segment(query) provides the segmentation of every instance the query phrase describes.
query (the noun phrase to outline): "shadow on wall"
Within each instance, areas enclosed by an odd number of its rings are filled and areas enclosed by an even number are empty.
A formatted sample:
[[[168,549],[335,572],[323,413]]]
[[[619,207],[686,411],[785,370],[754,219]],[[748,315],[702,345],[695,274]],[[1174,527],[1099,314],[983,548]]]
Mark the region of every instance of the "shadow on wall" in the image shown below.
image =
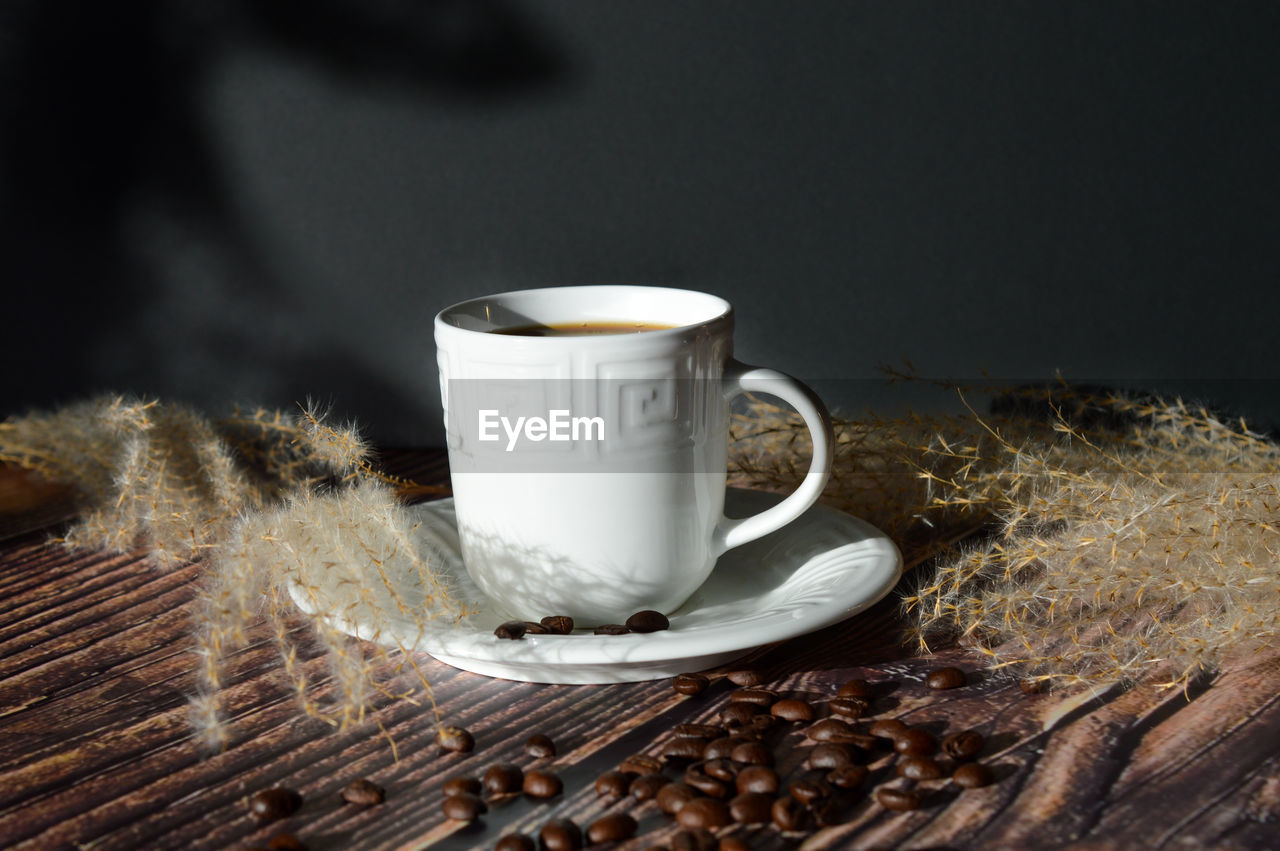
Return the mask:
[[[288,56],[375,94],[430,98],[449,109],[502,102],[553,86],[566,77],[567,61],[542,33],[503,0],[249,0],[213,4],[190,0],[125,3],[24,1],[0,11],[0,198],[8,325],[2,336],[5,371],[2,417],[109,389],[213,404],[252,401],[287,406],[297,400],[296,376],[314,376],[350,410],[409,410],[404,389],[287,322],[293,306],[265,263],[263,248],[241,215],[214,154],[201,98],[207,78],[235,50],[254,49]],[[177,246],[183,259],[176,273],[155,260]]]

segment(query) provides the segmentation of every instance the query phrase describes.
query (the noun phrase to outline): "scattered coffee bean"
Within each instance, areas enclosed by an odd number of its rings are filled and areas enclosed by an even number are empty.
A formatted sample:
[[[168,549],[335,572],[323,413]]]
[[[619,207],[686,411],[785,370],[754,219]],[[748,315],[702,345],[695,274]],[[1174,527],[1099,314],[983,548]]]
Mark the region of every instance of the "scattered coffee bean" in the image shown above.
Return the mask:
[[[781,832],[801,830],[807,826],[809,818],[805,808],[800,802],[790,796],[783,796],[774,801],[771,808],[771,816],[773,822]]]
[[[720,838],[717,847],[718,851],[750,851],[750,845],[742,838],[735,836],[726,836]]]
[[[504,835],[495,846],[494,851],[536,851],[536,844],[533,839],[526,834],[518,833]]]
[[[473,794],[478,795],[482,791],[483,787],[479,779],[469,776],[457,776],[446,781],[443,785],[443,793],[447,796],[459,794]]]
[[[734,684],[743,687],[749,687],[761,684],[764,680],[760,672],[753,668],[743,668],[730,671],[726,676],[729,681]]]
[[[758,704],[739,702],[728,705],[720,714],[721,721],[730,728],[739,728],[749,724],[754,716],[765,711],[765,707]]]
[[[894,740],[894,750],[900,754],[912,756],[930,756],[937,752],[938,743],[935,737],[923,729],[913,728],[904,732]]]
[[[482,798],[476,795],[464,793],[443,798],[441,807],[446,818],[459,821],[471,822],[487,811],[487,806]]]
[[[862,717],[870,706],[864,699],[849,697],[836,697],[827,702],[828,708],[833,714],[847,718],[854,719]]]
[[[807,805],[810,813],[816,823],[820,827],[830,826],[841,822],[841,808],[835,797],[829,796],[816,799]]]
[[[707,760],[730,758],[734,749],[739,745],[753,740],[740,736],[728,736],[711,741],[704,747],[703,758]]]
[[[551,634],[551,630],[544,625],[538,622],[528,622],[524,622],[526,636],[527,635],[542,635]]]
[[[931,671],[927,676],[926,684],[930,689],[939,690],[952,689],[965,685],[967,680],[964,671],[954,667],[943,667]]]
[[[728,807],[724,801],[714,798],[697,798],[686,803],[675,815],[677,823],[682,827],[688,829],[704,828],[713,829],[728,825],[732,820]]]
[[[703,770],[703,765],[689,766],[684,775],[684,783],[705,795],[716,798],[724,798],[728,796],[730,789],[726,782],[707,775]]]
[[[655,773],[642,775],[634,779],[629,786],[629,793],[636,801],[645,801],[655,798],[658,792],[671,781],[663,775]]]
[[[536,759],[548,758],[556,756],[556,748],[554,742],[548,737],[542,734],[534,734],[527,739],[524,746],[526,754]]]
[[[811,749],[805,763],[806,767],[812,770],[827,770],[847,767],[855,764],[856,760],[853,753],[848,746],[838,743],[823,743]]]
[[[520,639],[525,635],[526,629],[526,624],[522,621],[509,621],[501,624],[494,630],[494,634],[500,639],[507,639],[511,640]]]
[[[921,756],[908,756],[901,759],[897,766],[896,773],[901,777],[912,780],[930,780],[939,779],[944,776],[942,769],[933,759]]]
[[[709,685],[709,680],[705,675],[695,673],[680,674],[673,678],[673,687],[676,692],[686,695],[695,695],[704,691]]]
[[[742,793],[730,800],[729,805],[730,817],[736,822],[742,824],[761,824],[767,822],[771,819],[771,810],[774,800],[772,795],[761,793]]]
[[[765,737],[781,723],[778,718],[770,714],[758,714],[750,718],[740,731],[741,734],[759,738]]]
[[[767,766],[753,765],[745,768],[740,771],[735,780],[736,788],[739,793],[756,793],[772,795],[777,792],[780,787],[780,778],[774,769]]]
[[[869,775],[868,769],[861,765],[849,765],[832,769],[825,777],[825,781],[831,785],[843,789],[849,789],[858,788],[864,785]]]
[[[366,779],[358,779],[350,782],[342,791],[342,798],[349,803],[364,806],[369,806],[383,803],[385,799],[385,791],[382,787],[375,784]]]
[[[522,788],[524,794],[530,797],[540,799],[548,799],[559,795],[563,789],[562,781],[557,775],[547,770],[534,768],[524,773]]]
[[[814,717],[814,710],[810,704],[802,700],[790,698],[777,701],[770,708],[771,715],[792,722],[802,722],[811,721]]]
[[[759,741],[748,741],[734,747],[729,757],[735,762],[754,765],[774,765],[774,756],[771,749]]]
[[[620,798],[627,794],[632,780],[632,775],[620,771],[614,770],[601,775],[595,782],[595,790],[599,796],[609,798]]]
[[[555,818],[548,821],[542,828],[539,834],[541,845],[547,851],[575,851],[583,847],[583,838],[582,831],[575,822],[567,818]]]
[[[971,729],[948,735],[942,742],[942,749],[949,756],[958,761],[968,761],[977,758],[982,752],[985,742],[981,734]]]
[[[952,775],[952,779],[955,784],[964,788],[976,788],[989,785],[994,781],[994,777],[990,769],[984,764],[970,761],[959,766]]]
[[[626,626],[619,624],[604,624],[594,628],[594,635],[606,635],[613,636],[630,634],[630,631]]]
[[[836,694],[837,698],[854,698],[866,701],[871,700],[875,695],[875,687],[863,679],[852,679],[841,685]]]
[[[642,754],[636,754],[625,758],[619,767],[622,771],[637,775],[662,773],[663,763],[654,757]]]
[[[643,610],[632,615],[627,619],[625,625],[631,632],[640,633],[650,633],[670,629],[669,619],[662,613],[652,610]]]
[[[524,782],[524,772],[520,767],[510,763],[496,763],[489,766],[485,771],[482,778],[483,787],[490,796],[501,796],[515,793],[522,790]]]
[[[587,830],[586,837],[589,843],[594,844],[612,842],[616,842],[627,839],[635,835],[638,825],[636,819],[627,813],[617,813],[604,816],[591,823]]]
[[[671,851],[715,851],[718,847],[718,840],[712,832],[704,828],[699,828],[691,830],[680,830],[673,835],[670,846]]]
[[[699,738],[707,740],[713,740],[725,736],[724,729],[716,725],[702,724],[678,724],[673,729],[673,734],[678,737]]]
[[[801,779],[791,783],[788,789],[789,795],[808,807],[817,799],[828,797],[832,791],[821,782],[805,779]]]
[[[1048,684],[1046,680],[1042,680],[1031,678],[1020,679],[1018,684],[1021,691],[1026,694],[1031,695],[1040,694],[1046,691]]]
[[[270,851],[308,851],[305,845],[294,833],[283,832],[272,837],[267,846]]]
[[[662,748],[662,756],[669,760],[698,760],[703,758],[703,752],[707,744],[706,739],[686,737],[677,737],[667,741]]]
[[[854,732],[854,728],[847,722],[836,718],[826,718],[815,723],[805,730],[806,737],[817,742],[827,742],[839,737],[846,737]]]
[[[681,782],[672,782],[661,787],[655,797],[656,804],[661,811],[669,815],[673,815],[690,800],[698,797],[698,792],[693,787]]]
[[[880,719],[872,723],[869,729],[870,734],[876,737],[884,739],[895,740],[909,729],[905,723],[898,719]]]
[[[545,627],[552,634],[565,635],[571,634],[574,628],[574,622],[572,618],[564,615],[555,615],[541,618],[541,625]]]
[[[897,811],[905,811],[917,809],[921,803],[921,795],[913,789],[899,789],[887,786],[881,786],[875,789],[874,795],[877,801],[885,808]]]
[[[283,787],[275,787],[255,792],[250,798],[250,810],[253,815],[264,821],[281,819],[293,814],[303,805],[302,797],[296,791]]]
[[[768,708],[780,698],[777,693],[769,689],[755,687],[738,689],[730,693],[729,697],[730,703],[750,703]]]
[[[721,758],[707,761],[701,764],[702,772],[711,777],[726,782],[734,782],[738,772],[738,765],[730,759]]]
[[[464,753],[472,751],[475,745],[474,737],[465,728],[454,726],[443,726],[438,729],[435,740],[442,749],[457,753]]]

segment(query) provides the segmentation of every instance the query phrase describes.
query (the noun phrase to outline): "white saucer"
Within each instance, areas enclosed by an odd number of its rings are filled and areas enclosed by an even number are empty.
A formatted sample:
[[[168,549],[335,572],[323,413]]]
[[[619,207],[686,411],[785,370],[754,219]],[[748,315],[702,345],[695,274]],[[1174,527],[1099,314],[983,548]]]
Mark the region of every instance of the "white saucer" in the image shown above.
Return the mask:
[[[820,629],[865,610],[889,592],[902,574],[902,558],[894,543],[865,521],[823,506],[815,506],[796,521],[763,538],[725,553],[709,578],[670,618],[671,630],[641,635],[597,636],[588,631],[567,635],[537,635],[515,640],[497,639],[492,630],[509,617],[495,608],[473,584],[462,565],[452,499],[443,499],[411,508],[421,522],[416,531],[425,550],[441,553],[431,564],[446,573],[452,595],[475,613],[460,623],[442,624],[425,633],[409,620],[391,616],[380,631],[368,623],[331,618],[331,623],[344,632],[391,646],[400,645],[429,654],[451,666],[484,675],[522,681],[568,684],[627,682],[661,678],[720,666],[756,647]],[[781,500],[777,495],[729,488],[725,512],[732,517],[753,514]],[[420,581],[417,574],[390,577],[403,600],[423,599]],[[305,609],[309,608],[295,591],[295,601]]]

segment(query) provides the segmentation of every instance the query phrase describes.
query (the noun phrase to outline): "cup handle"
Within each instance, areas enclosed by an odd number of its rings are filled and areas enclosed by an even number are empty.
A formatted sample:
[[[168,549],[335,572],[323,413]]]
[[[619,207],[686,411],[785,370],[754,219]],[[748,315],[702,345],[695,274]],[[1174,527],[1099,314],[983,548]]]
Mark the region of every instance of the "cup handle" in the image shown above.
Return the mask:
[[[816,502],[828,480],[833,466],[834,436],[831,418],[825,406],[813,391],[801,382],[779,371],[731,361],[726,365],[722,387],[726,400],[748,392],[758,392],[776,396],[793,407],[800,415],[809,429],[813,446],[811,463],[804,479],[796,490],[777,505],[746,518],[734,519],[722,516],[716,526],[713,542],[717,554],[759,538],[795,520]]]

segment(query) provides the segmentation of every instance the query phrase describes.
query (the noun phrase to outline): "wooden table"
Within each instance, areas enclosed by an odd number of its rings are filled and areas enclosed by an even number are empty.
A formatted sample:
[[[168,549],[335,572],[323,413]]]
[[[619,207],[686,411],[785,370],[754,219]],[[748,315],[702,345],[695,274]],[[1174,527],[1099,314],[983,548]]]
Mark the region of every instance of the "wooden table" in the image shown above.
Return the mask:
[[[636,848],[669,841],[675,827],[652,803],[607,805],[594,794],[593,780],[631,754],[657,752],[675,723],[714,721],[734,687],[720,677],[699,697],[676,695],[670,681],[600,686],[537,685],[484,678],[421,657],[445,723],[467,727],[478,742],[472,754],[445,753],[434,744],[436,721],[429,709],[400,702],[382,704],[366,724],[344,734],[300,719],[265,632],[255,634],[229,670],[234,739],[224,752],[204,757],[192,740],[186,717],[194,663],[189,618],[200,565],[160,571],[139,554],[67,553],[36,531],[0,542],[0,846],[30,849],[242,848],[265,844],[280,831],[292,831],[312,849],[485,848],[515,828],[535,833],[552,816],[570,816],[584,826],[602,813],[627,809],[641,821]],[[959,647],[922,659],[903,646],[896,600],[891,597],[861,617],[758,652],[750,658],[773,689],[821,703],[852,677],[880,684],[874,717],[898,717],[936,732],[975,728],[987,738],[985,757],[998,781],[983,789],[960,791],[945,781],[926,782],[924,807],[911,812],[886,811],[864,790],[841,806],[838,825],[801,834],[780,834],[773,826],[730,831],[756,847],[1047,848],[1280,848],[1280,651],[1261,653],[1184,692],[1145,687],[1070,694],[1026,695],[1010,680],[981,673],[980,661]],[[565,793],[547,804],[521,798],[494,803],[480,822],[467,826],[443,819],[441,785],[450,776],[479,773],[496,760],[533,766],[522,745],[533,732],[551,736],[559,750],[551,765],[564,779]],[[264,825],[248,813],[250,794],[278,784],[298,790],[306,801],[297,815]],[[448,481],[440,453],[389,454],[388,467],[423,481]],[[360,776],[386,787],[386,803],[365,809],[342,802],[339,791]],[[971,671],[971,684],[953,691],[930,692],[924,674],[945,663]],[[792,731],[775,744],[782,773],[801,776],[802,736]],[[892,777],[892,757],[873,761],[871,787]],[[312,677],[325,678],[324,659],[314,647],[304,663]]]

